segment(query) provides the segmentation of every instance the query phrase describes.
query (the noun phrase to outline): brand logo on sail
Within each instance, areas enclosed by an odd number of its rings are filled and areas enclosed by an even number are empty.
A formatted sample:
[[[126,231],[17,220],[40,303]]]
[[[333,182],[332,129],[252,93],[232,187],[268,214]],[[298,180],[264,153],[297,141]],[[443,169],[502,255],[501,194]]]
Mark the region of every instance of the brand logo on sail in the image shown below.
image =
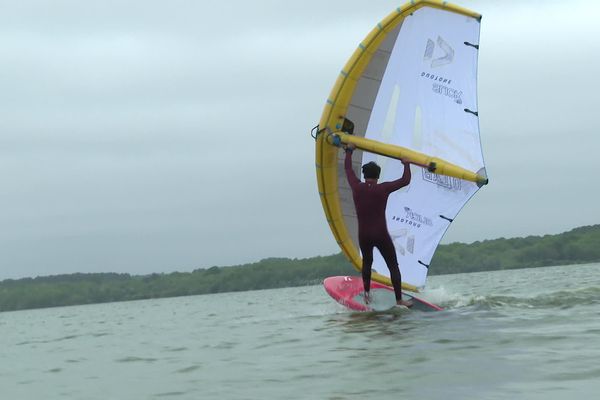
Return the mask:
[[[405,215],[403,216],[392,216],[392,221],[396,221],[402,223],[419,228],[423,225],[433,226],[432,220],[417,213],[413,211],[408,207],[404,207]]]
[[[434,80],[433,81],[445,84],[451,84],[452,80],[446,77],[439,75],[438,75],[431,73],[426,72],[422,71],[421,76],[423,78]]]
[[[424,61],[428,61],[432,60],[430,64],[431,68],[435,68],[443,66],[452,63],[454,58],[454,50],[442,37],[438,35],[437,40],[437,47],[444,53],[441,57],[433,58],[433,55],[436,47],[436,43],[432,40],[428,38],[427,42],[424,55]]]
[[[438,35],[437,40],[437,44],[431,39],[427,39],[424,55],[424,60],[432,69],[444,66],[453,63],[455,51],[442,37]],[[457,104],[463,104],[462,96],[463,92],[447,85],[452,85],[452,79],[440,75],[427,72],[422,72],[421,75],[422,78],[430,79],[434,81],[432,89],[434,93],[450,98]],[[440,49],[437,53],[440,57],[434,58],[434,53],[436,48]]]
[[[461,190],[461,181],[460,179],[443,175],[439,175],[428,171],[422,168],[423,174],[423,179],[428,182],[432,183],[450,190]]]
[[[452,100],[458,104],[463,104],[462,97],[463,92],[446,86],[435,83],[434,82],[432,89],[435,93],[451,98]]]
[[[403,256],[404,256],[408,253],[413,255],[415,251],[415,236],[408,234],[407,229],[403,229],[402,231],[395,233],[390,233],[395,246],[396,252]]]

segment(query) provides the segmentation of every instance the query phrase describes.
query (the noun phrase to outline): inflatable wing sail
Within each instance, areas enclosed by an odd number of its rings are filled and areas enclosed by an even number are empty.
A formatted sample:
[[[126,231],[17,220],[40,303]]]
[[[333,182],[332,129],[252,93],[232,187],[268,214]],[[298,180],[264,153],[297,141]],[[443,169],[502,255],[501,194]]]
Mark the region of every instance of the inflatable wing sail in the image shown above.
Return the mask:
[[[395,245],[403,280],[403,288],[414,291],[424,286],[433,254],[443,235],[462,207],[487,180],[480,142],[477,100],[477,64],[481,15],[442,1],[414,1],[397,9],[376,26],[359,46],[340,74],[328,99],[318,127],[314,130],[318,186],[325,213],[331,229],[342,250],[359,271],[362,263],[358,243],[357,221],[351,192],[344,171],[344,153],[340,146],[349,142],[357,146],[352,158],[354,171],[360,177],[360,166],[374,160],[382,167],[380,182],[398,179],[403,174],[403,165],[398,159],[411,160],[412,179],[410,185],[392,194],[389,198],[386,217],[389,231]],[[388,269],[379,253],[375,251],[373,280],[390,285]]]

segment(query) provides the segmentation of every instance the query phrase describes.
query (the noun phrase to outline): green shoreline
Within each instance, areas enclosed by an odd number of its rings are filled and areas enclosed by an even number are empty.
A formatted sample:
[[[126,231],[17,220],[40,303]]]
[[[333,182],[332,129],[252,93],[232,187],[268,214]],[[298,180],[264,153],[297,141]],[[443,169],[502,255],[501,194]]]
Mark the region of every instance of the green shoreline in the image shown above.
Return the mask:
[[[335,255],[302,259],[270,258],[255,263],[225,267],[213,267],[185,273],[179,272],[138,276],[114,273],[80,273],[13,280],[9,279],[0,282],[0,311],[5,311],[158,298],[312,285],[320,283],[326,276],[358,274],[341,253]],[[430,266],[430,275],[447,274],[600,262],[600,225],[580,227],[561,234],[508,239],[503,238],[466,244],[456,243],[439,246]]]

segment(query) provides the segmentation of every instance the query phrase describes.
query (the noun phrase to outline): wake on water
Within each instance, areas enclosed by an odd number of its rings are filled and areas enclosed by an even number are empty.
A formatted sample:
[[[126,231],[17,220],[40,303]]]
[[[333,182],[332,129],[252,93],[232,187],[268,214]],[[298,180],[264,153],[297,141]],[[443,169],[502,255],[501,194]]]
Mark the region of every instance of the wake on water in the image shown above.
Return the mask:
[[[506,308],[529,309],[569,308],[584,305],[591,305],[600,304],[600,286],[583,287],[567,290],[561,290],[529,296],[485,295],[473,293],[474,294],[454,293],[450,292],[443,286],[433,288],[429,289],[424,293],[423,298],[448,310],[465,308],[484,309],[495,309]]]

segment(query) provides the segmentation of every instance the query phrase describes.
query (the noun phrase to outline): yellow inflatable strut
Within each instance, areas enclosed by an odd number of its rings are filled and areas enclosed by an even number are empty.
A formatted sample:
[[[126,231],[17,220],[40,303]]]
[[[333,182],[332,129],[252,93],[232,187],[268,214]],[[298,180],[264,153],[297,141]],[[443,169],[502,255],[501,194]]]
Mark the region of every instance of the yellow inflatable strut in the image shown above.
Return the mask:
[[[330,134],[327,139],[327,142],[332,145],[347,144],[353,144],[359,149],[372,153],[396,159],[404,160],[428,169],[429,171],[440,175],[444,175],[470,181],[482,186],[488,184],[488,178],[439,158],[430,156],[410,149],[348,134],[343,132]]]

